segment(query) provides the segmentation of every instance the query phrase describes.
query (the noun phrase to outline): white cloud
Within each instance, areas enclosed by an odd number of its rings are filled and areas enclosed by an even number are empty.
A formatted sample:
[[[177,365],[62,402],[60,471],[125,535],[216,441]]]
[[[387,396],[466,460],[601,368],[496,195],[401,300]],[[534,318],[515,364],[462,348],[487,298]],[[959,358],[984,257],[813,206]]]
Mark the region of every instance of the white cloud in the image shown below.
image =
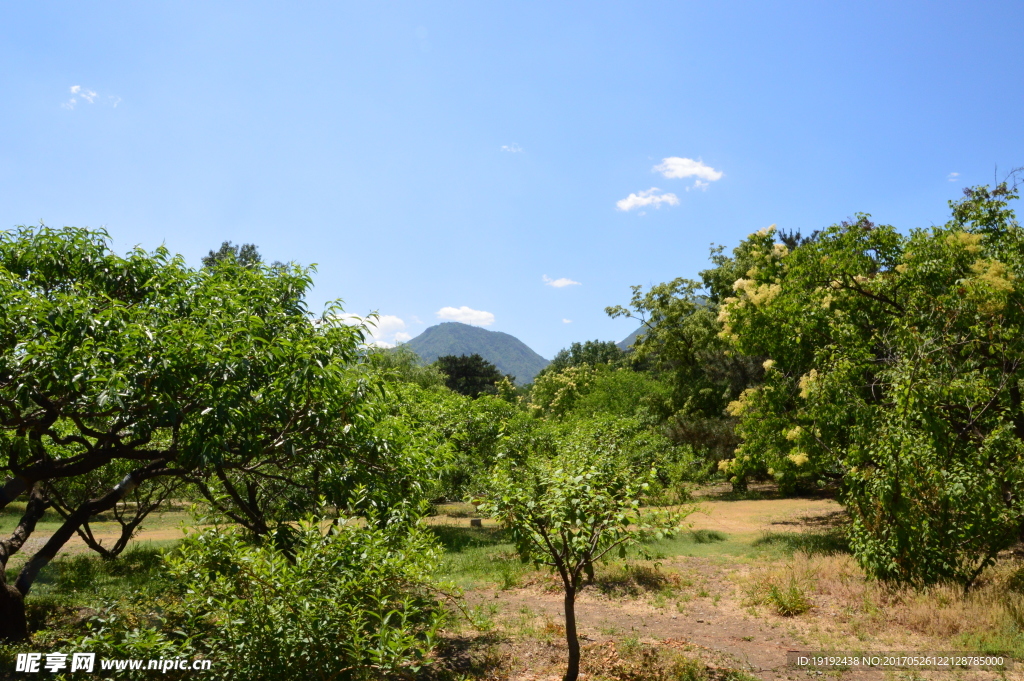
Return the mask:
[[[73,96],[66,101],[61,103],[61,107],[69,110],[73,110],[80,99],[93,104],[99,96],[97,92],[79,85],[74,85],[69,88],[69,92]],[[120,97],[111,95],[107,97],[107,103],[116,108],[118,104],[122,101]]]
[[[702,191],[706,191],[709,185],[709,182],[704,182],[698,179],[695,182],[693,186],[685,188],[687,192],[694,189],[699,189]]]
[[[545,284],[556,288],[560,288],[573,285],[580,285],[580,282],[575,281],[568,278],[551,279],[547,275],[543,275],[542,279]]]
[[[406,327],[405,321],[394,315],[378,315],[375,320],[368,316],[364,318],[350,313],[345,313],[339,316],[343,323],[353,326],[365,323],[369,334],[366,344],[378,347],[387,348],[394,347],[397,342],[404,342],[411,339],[411,335],[403,331]]]
[[[669,205],[678,205],[679,201],[677,196],[671,193],[655,194],[660,190],[653,186],[651,189],[630,194],[627,198],[620,200],[616,203],[617,208],[622,211],[628,211],[640,207],[649,206],[660,207],[660,204],[665,203]]]
[[[514,143],[510,145],[502,145],[501,150],[506,152],[513,153],[521,153],[525,150],[517,143]]]
[[[681,178],[694,177],[708,181],[718,181],[724,174],[706,165],[700,160],[677,157],[663,158],[662,164],[653,167],[652,171],[659,172],[666,178]]]
[[[959,172],[951,172],[947,177],[948,181],[953,182],[958,181],[959,176]]]
[[[439,318],[469,324],[481,326],[487,326],[493,324],[495,320],[494,314],[489,312],[476,310],[470,308],[466,306],[462,306],[458,308],[452,307],[443,307],[436,313]]]
[[[564,318],[562,320],[563,323],[568,324],[572,323],[572,320]]]

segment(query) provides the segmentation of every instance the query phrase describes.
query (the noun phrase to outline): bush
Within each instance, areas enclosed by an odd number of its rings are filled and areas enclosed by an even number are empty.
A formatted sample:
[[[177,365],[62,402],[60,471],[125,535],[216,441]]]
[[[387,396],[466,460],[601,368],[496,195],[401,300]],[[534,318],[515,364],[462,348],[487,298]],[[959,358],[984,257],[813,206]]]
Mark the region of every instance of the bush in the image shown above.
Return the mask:
[[[724,302],[720,315],[724,335],[735,341],[737,352],[766,357],[762,384],[746,389],[726,410],[741,421],[736,432],[744,439],[734,458],[723,462],[723,470],[738,481],[765,472],[785,491],[837,482],[851,519],[849,546],[871,577],[916,586],[952,581],[970,589],[1001,552],[1017,542],[1024,517],[1023,365],[1019,359],[1024,351],[1024,230],[1008,207],[1017,192],[1005,184],[967,189],[963,200],[951,202],[952,216],[947,225],[903,233],[860,216],[855,222],[834,225],[791,252],[768,229],[750,236],[746,245],[758,253],[757,265],[733,283],[736,295]]]
[[[301,524],[290,556],[270,546],[247,543],[238,532],[215,528],[189,537],[168,557],[167,566],[176,586],[172,592],[133,611],[107,612],[94,619],[91,633],[73,645],[107,658],[202,657],[213,660],[212,677],[245,680],[290,678],[356,680],[408,678],[426,663],[445,614],[429,588],[428,576],[436,561],[435,549],[422,531],[414,530],[400,538],[376,528],[334,524],[326,533],[314,522]]]
[[[777,578],[769,577],[756,582],[751,591],[751,601],[758,605],[766,605],[779,615],[786,617],[792,617],[805,613],[814,606],[807,597],[804,590],[793,576],[784,587]]]

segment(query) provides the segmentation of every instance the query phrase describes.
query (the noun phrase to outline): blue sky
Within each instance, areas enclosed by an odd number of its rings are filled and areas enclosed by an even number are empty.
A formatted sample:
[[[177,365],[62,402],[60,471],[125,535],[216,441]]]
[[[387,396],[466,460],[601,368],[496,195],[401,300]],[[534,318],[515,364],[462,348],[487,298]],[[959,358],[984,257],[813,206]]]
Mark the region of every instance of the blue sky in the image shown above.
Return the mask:
[[[312,307],[342,297],[351,313],[381,312],[384,341],[410,337],[447,317],[514,334],[547,358],[574,340],[621,340],[635,325],[606,317],[604,306],[628,302],[631,286],[697,275],[713,242],[729,246],[767,224],[808,232],[864,211],[903,230],[945,222],[948,199],[1024,162],[1024,2],[757,2],[644,2],[6,3],[0,14],[0,228],[36,224],[106,227],[117,249],[164,244],[193,264],[223,240],[256,243],[266,259],[318,264]]]

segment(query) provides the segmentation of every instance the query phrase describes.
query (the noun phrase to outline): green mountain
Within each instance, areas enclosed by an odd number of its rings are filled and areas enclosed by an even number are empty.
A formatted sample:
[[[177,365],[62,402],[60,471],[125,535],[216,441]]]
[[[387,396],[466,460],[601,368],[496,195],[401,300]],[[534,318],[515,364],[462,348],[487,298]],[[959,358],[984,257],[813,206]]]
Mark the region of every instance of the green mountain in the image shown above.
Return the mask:
[[[636,342],[637,338],[645,332],[645,326],[641,326],[624,339],[615,345],[624,351],[629,350],[631,345]]]
[[[528,384],[549,362],[515,337],[505,333],[487,330],[458,322],[445,322],[426,329],[423,333],[403,345],[416,352],[425,364],[433,363],[440,356],[478,354],[496,366],[502,373],[515,375],[517,384]]]

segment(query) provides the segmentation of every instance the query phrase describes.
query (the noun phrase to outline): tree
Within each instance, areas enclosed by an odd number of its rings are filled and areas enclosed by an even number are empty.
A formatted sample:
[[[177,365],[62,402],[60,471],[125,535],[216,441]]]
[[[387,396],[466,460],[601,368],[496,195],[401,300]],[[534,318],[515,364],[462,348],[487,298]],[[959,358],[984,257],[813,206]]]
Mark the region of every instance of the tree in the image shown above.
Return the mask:
[[[670,389],[649,372],[634,371],[623,367],[614,368],[606,364],[591,365],[583,364],[554,372],[545,372],[537,377],[531,387],[529,409],[537,417],[572,418],[592,416],[601,413],[625,416],[641,415],[651,423],[664,422],[670,402]]]
[[[302,299],[311,284],[310,271],[299,267],[267,268],[226,261],[196,272],[162,248],[150,253],[137,248],[123,257],[111,252],[106,234],[82,229],[23,228],[0,234],[0,460],[9,476],[0,493],[0,508],[26,495],[26,511],[9,538],[0,542],[0,567],[24,545],[51,500],[61,505],[65,520],[49,540],[30,557],[11,586],[0,568],[0,640],[26,637],[23,600],[39,572],[90,518],[112,509],[142,485],[171,475],[194,483],[216,509],[259,535],[268,536],[323,496],[340,507],[365,478],[386,477],[399,463],[370,432],[375,406],[365,374],[356,367],[364,330],[341,323],[340,308],[333,304],[315,325]],[[105,482],[86,495],[74,496],[67,484],[99,474]]]
[[[565,348],[559,351],[548,365],[542,370],[541,374],[549,372],[558,372],[570,367],[577,367],[583,365],[595,366],[599,364],[614,364],[620,360],[624,354],[614,342],[594,340],[582,343],[576,342],[572,343],[569,348]]]
[[[433,364],[447,377],[445,383],[448,388],[464,395],[475,398],[484,393],[496,393],[496,384],[502,380],[503,376],[496,366],[485,360],[478,354],[467,355],[448,355],[440,357]],[[515,378],[510,376],[510,380],[514,382]]]
[[[748,388],[728,409],[740,420],[741,449],[725,466],[737,474],[754,467],[766,469],[784,486],[826,478],[842,483],[842,497],[852,517],[851,543],[858,560],[872,576],[918,585],[951,579],[969,588],[1000,551],[1013,544],[1024,520],[1024,402],[1024,233],[1007,204],[1017,193],[1005,184],[967,189],[963,199],[949,203],[953,214],[945,225],[902,234],[891,227],[873,224],[866,215],[826,229],[790,253],[770,232],[753,234],[747,242],[757,264],[733,283],[735,295],[722,302],[723,335],[743,354],[766,356],[764,385]]]
[[[649,365],[653,372],[673,387],[671,415],[667,420],[667,427],[677,441],[689,444],[715,461],[729,457],[740,442],[733,431],[737,420],[725,412],[726,406],[750,386],[761,381],[763,359],[738,352],[720,335],[723,326],[718,318],[721,304],[732,293],[731,284],[756,264],[750,246],[745,243],[733,250],[732,257],[724,255],[721,247],[712,248],[711,260],[714,266],[700,273],[701,281],[680,278],[653,286],[646,292],[639,286],[634,286],[630,305],[608,307],[605,312],[614,317],[628,317],[642,322],[644,332],[634,345],[635,360]],[[741,489],[747,484],[744,476],[735,476],[734,487]]]
[[[558,439],[558,456],[552,457],[546,452],[520,458],[503,460],[493,476],[488,501],[481,507],[511,533],[522,559],[558,572],[563,584],[568,660],[564,681],[575,681],[579,675],[580,649],[576,626],[575,601],[585,575],[594,563],[615,550],[624,557],[626,548],[649,537],[661,537],[678,527],[683,516],[677,513],[654,513],[641,509],[640,505],[656,476],[656,471],[628,466],[619,439],[607,436],[608,431],[580,429]]]
[[[240,245],[233,245],[231,241],[224,241],[217,251],[211,250],[202,259],[203,267],[211,268],[224,261],[236,263],[244,267],[257,267],[263,262],[256,245],[248,243]]]
[[[444,388],[423,388],[413,383],[405,383],[388,388],[394,395],[378,425],[381,436],[393,446],[401,445],[410,450],[425,453],[426,460],[420,470],[431,472],[420,476],[420,482],[428,491],[428,498],[435,501],[458,501],[483,494],[491,471],[498,456],[511,434],[529,426],[530,419],[518,406],[497,396],[483,395],[473,399]]]
[[[90,524],[90,518],[85,519],[75,530],[79,537],[92,551],[109,560],[120,555],[140,529],[146,518],[183,490],[184,480],[177,476],[155,477],[137,487],[118,501],[108,512],[122,530],[112,545],[106,546],[93,534]],[[103,467],[84,475],[47,481],[43,486],[44,494],[53,510],[67,522],[75,510],[112,487],[130,473],[134,465],[131,461],[115,460]]]
[[[370,348],[367,352],[367,360],[369,364],[390,378],[397,381],[414,383],[423,388],[445,385],[446,375],[442,373],[436,365],[421,365],[419,356],[411,349],[403,345],[392,348]]]

